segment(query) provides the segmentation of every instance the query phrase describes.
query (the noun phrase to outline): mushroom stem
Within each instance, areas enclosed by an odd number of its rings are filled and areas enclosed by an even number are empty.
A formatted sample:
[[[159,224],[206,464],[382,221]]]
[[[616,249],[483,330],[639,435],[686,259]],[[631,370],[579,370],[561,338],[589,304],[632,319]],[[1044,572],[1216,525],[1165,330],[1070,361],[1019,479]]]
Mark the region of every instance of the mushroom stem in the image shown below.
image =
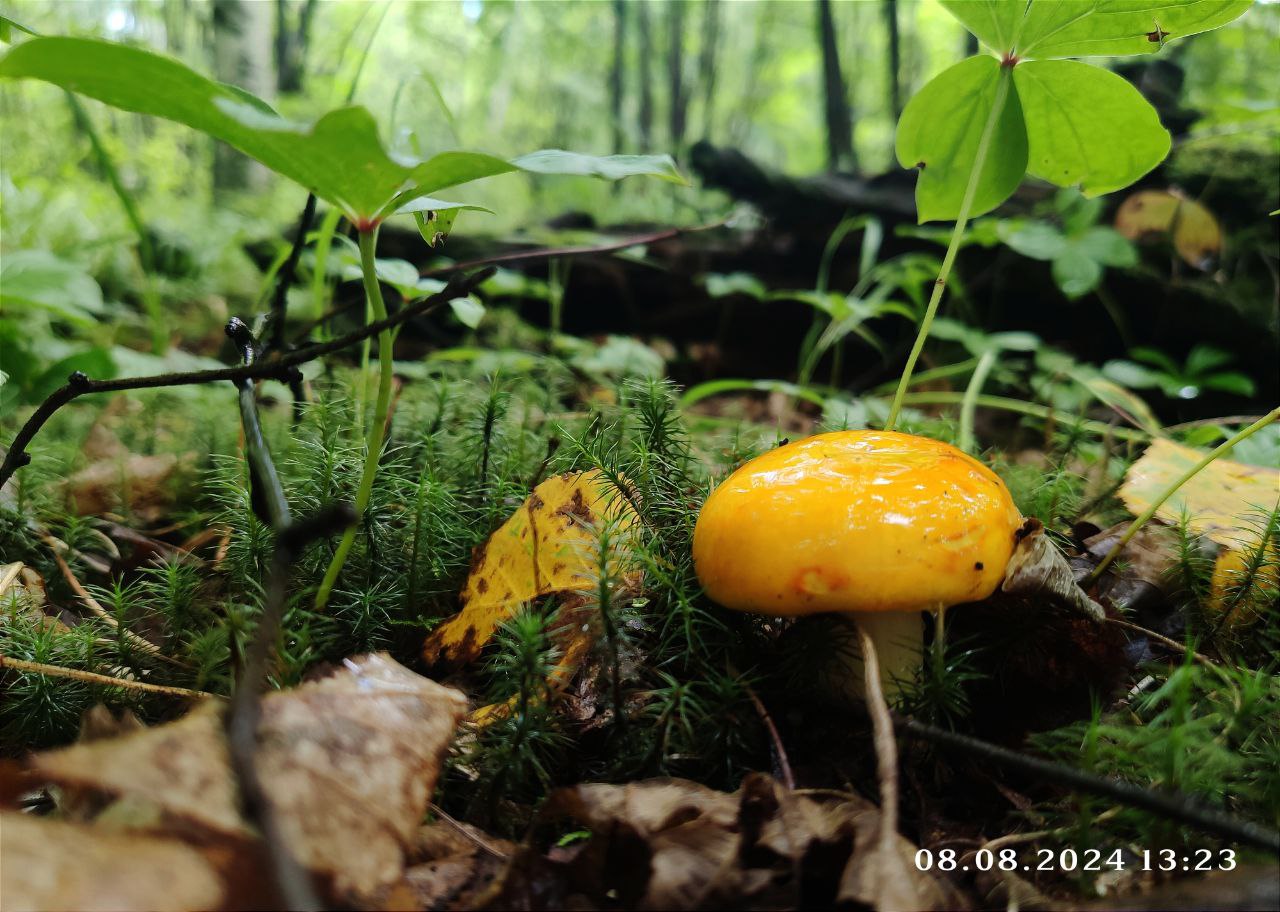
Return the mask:
[[[858,629],[860,646],[868,641],[874,645],[881,689],[886,699],[894,702],[905,684],[912,683],[922,662],[923,648],[923,627],[921,613],[917,611],[879,611],[875,612],[847,612],[846,615]],[[861,648],[859,654],[850,660],[850,689],[860,699],[867,701],[863,652]]]

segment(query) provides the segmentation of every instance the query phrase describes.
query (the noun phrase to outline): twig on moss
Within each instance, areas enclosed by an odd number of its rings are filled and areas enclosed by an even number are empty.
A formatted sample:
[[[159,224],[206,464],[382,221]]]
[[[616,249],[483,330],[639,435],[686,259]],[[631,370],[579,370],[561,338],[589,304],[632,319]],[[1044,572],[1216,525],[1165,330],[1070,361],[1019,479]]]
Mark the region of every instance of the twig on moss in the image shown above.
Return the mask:
[[[155,644],[127,629],[121,629],[117,619],[108,612],[83,586],[59,552],[60,543],[51,536],[45,534],[42,539],[48,547],[67,584],[88,609],[110,627],[119,631],[124,638],[134,647],[152,657],[180,667],[189,668],[189,663],[167,655]]]
[[[1217,664],[1212,659],[1192,649],[1186,645],[1149,629],[1116,617],[1106,617],[1106,622],[1141,634],[1160,643],[1173,650],[1191,656],[1194,660],[1207,667],[1217,669]]]
[[[89,394],[246,380],[269,379],[287,380],[290,370],[302,364],[339,351],[436,308],[450,301],[467,295],[492,274],[490,269],[468,275],[455,277],[441,292],[407,306],[384,320],[377,321],[329,342],[319,343],[282,354],[275,358],[246,365],[201,371],[169,373],[139,377],[94,381],[78,371],[72,374],[65,385],[56,390],[40,404],[15,435],[0,466],[0,486],[4,485],[15,472],[31,460],[26,448],[47,421],[63,406],[81,396]]]
[[[894,714],[892,723],[899,732],[940,746],[959,750],[972,756],[1032,775],[1040,780],[1106,797],[1120,804],[1141,809],[1167,819],[1179,821],[1194,828],[1220,836],[1234,842],[1261,848],[1273,852],[1280,852],[1280,832],[1252,822],[1239,819],[1217,808],[1208,806],[1182,792],[1153,790],[1120,780],[1101,777],[1061,764],[1027,755],[965,735]]]
[[[150,684],[106,675],[58,666],[22,660],[0,654],[0,669],[9,668],[18,671],[76,680],[87,683],[188,699],[221,698],[207,692],[171,686]]]

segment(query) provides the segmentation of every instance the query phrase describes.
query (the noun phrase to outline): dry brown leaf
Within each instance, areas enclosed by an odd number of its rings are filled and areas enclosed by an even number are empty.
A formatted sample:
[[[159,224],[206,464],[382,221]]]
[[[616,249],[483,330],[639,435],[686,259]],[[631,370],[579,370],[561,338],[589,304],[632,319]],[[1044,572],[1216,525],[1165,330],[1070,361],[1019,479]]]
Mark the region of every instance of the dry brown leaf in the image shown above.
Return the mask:
[[[1161,524],[1149,524],[1141,529],[1124,547],[1110,573],[1098,581],[1098,594],[1118,610],[1130,611],[1159,600],[1167,594],[1173,578],[1171,572],[1177,562],[1177,539],[1170,528]],[[1125,521],[1086,538],[1083,542],[1091,567],[1101,562],[1132,524]]]
[[[175,840],[117,832],[105,833],[97,827],[38,818],[15,812],[0,812],[0,907],[9,912],[72,910],[113,912],[124,909],[154,910],[161,912],[220,908],[224,901],[224,888],[217,873],[200,852]]]
[[[1186,263],[1198,269],[1209,270],[1218,259],[1223,245],[1222,229],[1212,212],[1200,203],[1169,191],[1145,190],[1130,195],[1118,209],[1115,218],[1115,227],[1123,235],[1131,240],[1142,240],[1154,235],[1159,236],[1170,235],[1175,250]]]
[[[598,471],[553,476],[538,484],[523,505],[475,552],[469,577],[460,598],[462,610],[437,628],[424,644],[424,658],[431,664],[461,665],[476,659],[489,637],[525,603],[550,594],[583,592],[596,585],[596,534],[601,522],[615,522],[621,531],[630,528],[637,518],[633,509]]]
[[[838,901],[894,910],[954,908],[956,899],[939,881],[913,868],[914,845],[898,836],[894,856],[885,860],[876,851],[880,814],[873,804],[852,794],[790,792],[766,775],[750,774],[737,794],[722,793],[683,779],[649,780],[622,785],[588,784],[558,791],[549,800],[548,815],[573,819],[591,831],[591,837],[567,865],[571,885],[596,903],[608,895],[624,908],[652,909],[826,907]]]
[[[119,459],[106,459],[94,463],[67,479],[66,492],[72,508],[80,515],[93,515],[120,511],[123,506],[140,517],[151,519],[160,517],[172,503],[171,480],[181,466],[181,460],[173,454],[132,455]]]
[[[1155,517],[1171,525],[1177,525],[1185,513],[1191,531],[1205,535],[1226,548],[1241,548],[1257,541],[1254,521],[1260,511],[1271,511],[1280,499],[1280,470],[1219,459],[1210,464],[1185,484],[1156,511]],[[1161,438],[1154,440],[1142,456],[1129,469],[1119,494],[1126,507],[1136,515],[1142,513],[1170,484],[1204,457],[1205,452]]]
[[[292,853],[327,884],[335,898],[350,902],[394,881],[402,872],[405,850],[412,845],[436,782],[440,760],[466,707],[462,694],[414,674],[381,653],[347,661],[333,676],[263,699],[257,763],[259,774]],[[165,825],[250,850],[254,836],[241,820],[223,733],[222,706],[207,702],[179,721],[108,741],[97,741],[35,756],[31,766],[44,779],[81,791],[100,792],[126,800],[134,817],[145,817],[139,806],[150,806]]]

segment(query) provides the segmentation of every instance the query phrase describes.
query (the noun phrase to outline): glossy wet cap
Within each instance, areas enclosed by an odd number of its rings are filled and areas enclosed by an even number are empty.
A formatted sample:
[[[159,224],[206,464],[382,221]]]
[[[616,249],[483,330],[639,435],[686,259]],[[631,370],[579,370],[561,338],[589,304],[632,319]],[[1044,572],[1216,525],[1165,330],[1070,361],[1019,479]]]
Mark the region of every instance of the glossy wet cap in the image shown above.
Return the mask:
[[[883,431],[847,431],[819,435],[775,449],[743,465],[720,484],[706,501],[695,528],[693,555],[698,576],[710,598],[729,608],[770,615],[799,615],[822,612],[926,610],[986,598],[1001,583],[1022,519],[1001,479],[980,462],[948,444],[917,436]]]

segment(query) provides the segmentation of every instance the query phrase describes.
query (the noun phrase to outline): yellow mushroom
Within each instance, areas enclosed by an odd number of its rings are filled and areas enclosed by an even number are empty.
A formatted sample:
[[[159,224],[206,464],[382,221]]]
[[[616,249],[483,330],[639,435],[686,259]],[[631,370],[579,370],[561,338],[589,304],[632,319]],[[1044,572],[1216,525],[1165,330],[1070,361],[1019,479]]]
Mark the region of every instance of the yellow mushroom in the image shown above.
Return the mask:
[[[709,597],[727,608],[770,616],[791,616],[833,612],[850,615],[873,639],[886,693],[896,693],[899,681],[910,680],[921,658],[922,613],[987,598],[1001,583],[1023,520],[1001,479],[974,458],[945,443],[913,435],[883,431],[848,431],[822,434],[775,449],[743,465],[720,484],[705,502],[695,529],[693,553],[697,574]]]

